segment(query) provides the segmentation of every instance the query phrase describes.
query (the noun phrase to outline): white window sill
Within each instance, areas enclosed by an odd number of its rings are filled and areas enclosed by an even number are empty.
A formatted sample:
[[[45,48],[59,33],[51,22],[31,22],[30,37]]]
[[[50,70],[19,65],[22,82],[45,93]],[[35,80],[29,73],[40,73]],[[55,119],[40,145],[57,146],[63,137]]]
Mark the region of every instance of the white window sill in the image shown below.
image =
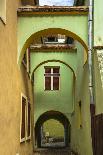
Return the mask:
[[[4,18],[0,16],[0,19],[5,26],[6,24],[6,19],[4,19]]]

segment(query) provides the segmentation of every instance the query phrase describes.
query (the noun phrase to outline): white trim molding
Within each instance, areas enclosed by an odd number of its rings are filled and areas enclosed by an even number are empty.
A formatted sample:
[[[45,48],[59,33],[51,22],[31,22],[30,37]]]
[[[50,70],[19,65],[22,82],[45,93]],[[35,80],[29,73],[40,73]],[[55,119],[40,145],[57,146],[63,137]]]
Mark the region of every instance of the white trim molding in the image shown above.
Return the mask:
[[[0,17],[4,24],[6,24],[6,0],[0,0]]]
[[[25,142],[26,138],[26,108],[27,98],[22,92],[21,95],[21,110],[20,123],[20,142]],[[24,98],[26,100],[25,105],[25,137],[23,138],[21,138],[21,134],[22,126],[22,98]]]
[[[29,100],[27,100],[26,111],[26,117],[27,115],[26,124],[26,140],[30,140],[31,139],[31,105]],[[29,115],[30,119],[30,135],[28,137],[28,113],[29,113],[28,109],[29,111],[28,106],[30,106],[29,109],[30,107],[30,117]]]

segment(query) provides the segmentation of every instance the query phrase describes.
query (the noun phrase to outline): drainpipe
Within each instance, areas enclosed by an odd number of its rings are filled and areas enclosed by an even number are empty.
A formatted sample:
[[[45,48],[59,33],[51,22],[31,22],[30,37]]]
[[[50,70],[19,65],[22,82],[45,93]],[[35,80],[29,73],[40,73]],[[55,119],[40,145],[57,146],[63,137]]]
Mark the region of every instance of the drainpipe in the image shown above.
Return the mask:
[[[93,59],[92,55],[93,43],[93,0],[89,0],[89,8],[88,23],[88,49],[89,47],[88,52],[88,58],[89,72],[89,84],[90,98],[90,109],[91,115],[92,117],[95,113],[95,106],[94,101],[93,86],[93,71],[92,73],[93,65]]]
[[[88,57],[89,73],[89,83],[90,99],[90,105],[91,121],[91,129],[92,145],[93,155],[95,154],[94,145],[94,134],[93,134],[94,132],[93,117],[95,114],[95,105],[94,100],[93,85],[93,70],[92,72],[93,68],[93,56],[92,58],[93,52],[93,1],[95,0],[89,0],[89,8],[88,23],[88,30],[89,30],[88,34],[89,32],[88,37],[88,47],[89,45],[88,49],[89,47],[88,52]]]

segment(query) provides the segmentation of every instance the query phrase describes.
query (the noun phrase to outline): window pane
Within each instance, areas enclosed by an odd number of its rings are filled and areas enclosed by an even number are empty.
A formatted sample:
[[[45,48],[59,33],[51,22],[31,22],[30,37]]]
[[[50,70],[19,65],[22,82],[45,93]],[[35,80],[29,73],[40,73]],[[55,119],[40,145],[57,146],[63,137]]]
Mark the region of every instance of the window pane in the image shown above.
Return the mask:
[[[23,96],[22,98],[22,118],[21,131],[21,139],[25,137],[25,110],[26,100]]]
[[[59,73],[59,68],[53,68],[53,73]]]
[[[51,90],[51,77],[45,77],[45,90]]]
[[[45,73],[51,73],[51,68],[45,68]]]
[[[73,38],[69,37],[67,37],[67,44],[73,44],[74,40]]]
[[[59,90],[59,77],[53,77],[53,90]]]
[[[48,37],[48,42],[55,42],[57,40],[56,37]]]

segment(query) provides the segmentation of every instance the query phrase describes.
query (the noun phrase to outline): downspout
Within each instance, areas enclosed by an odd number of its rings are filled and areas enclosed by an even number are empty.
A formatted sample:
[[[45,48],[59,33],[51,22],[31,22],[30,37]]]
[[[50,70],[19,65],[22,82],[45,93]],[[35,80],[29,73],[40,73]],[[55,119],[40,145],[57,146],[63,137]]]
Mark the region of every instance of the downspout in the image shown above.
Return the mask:
[[[93,116],[95,116],[95,104],[94,99],[93,84],[93,18],[94,20],[93,15],[94,11],[93,6],[94,2],[93,1],[95,0],[89,0],[89,8],[88,23],[88,58],[89,74],[89,84],[90,100],[90,106],[91,122],[91,131],[92,145],[93,155],[95,154],[94,149],[94,127],[93,123],[94,124],[93,120]]]
[[[95,113],[95,107],[94,100],[93,85],[93,71],[92,73],[93,67],[93,59],[92,54],[93,50],[92,52],[93,48],[93,0],[89,0],[89,8],[88,23],[88,59],[89,73],[89,85],[90,99],[90,109],[91,115],[92,117]]]

